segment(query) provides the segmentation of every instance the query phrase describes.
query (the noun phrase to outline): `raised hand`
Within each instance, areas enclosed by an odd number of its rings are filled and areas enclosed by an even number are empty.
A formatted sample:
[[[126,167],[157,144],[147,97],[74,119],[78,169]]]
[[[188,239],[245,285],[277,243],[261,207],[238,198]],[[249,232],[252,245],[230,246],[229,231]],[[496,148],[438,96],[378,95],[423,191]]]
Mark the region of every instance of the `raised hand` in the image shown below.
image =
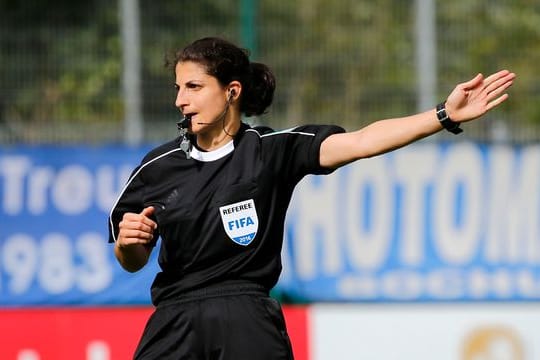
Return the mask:
[[[466,122],[477,118],[483,115],[506,100],[508,97],[506,90],[512,85],[516,75],[508,70],[502,70],[491,75],[485,78],[481,73],[469,81],[457,85],[448,97],[446,103],[446,110],[449,117],[456,122]]]

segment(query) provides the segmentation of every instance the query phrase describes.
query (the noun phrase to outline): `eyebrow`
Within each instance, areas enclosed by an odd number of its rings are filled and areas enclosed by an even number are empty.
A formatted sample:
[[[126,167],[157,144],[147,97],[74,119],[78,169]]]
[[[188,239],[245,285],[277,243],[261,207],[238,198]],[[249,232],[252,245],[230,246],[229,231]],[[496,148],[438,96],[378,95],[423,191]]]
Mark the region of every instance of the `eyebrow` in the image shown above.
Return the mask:
[[[186,85],[203,85],[206,83],[202,80],[189,80],[184,83],[184,87]],[[181,85],[176,82],[174,84],[175,87],[179,88]]]
[[[200,85],[205,83],[204,80],[192,79],[193,80],[188,80],[183,83],[185,84],[193,84]],[[176,84],[178,85],[179,84],[175,82],[175,84]]]

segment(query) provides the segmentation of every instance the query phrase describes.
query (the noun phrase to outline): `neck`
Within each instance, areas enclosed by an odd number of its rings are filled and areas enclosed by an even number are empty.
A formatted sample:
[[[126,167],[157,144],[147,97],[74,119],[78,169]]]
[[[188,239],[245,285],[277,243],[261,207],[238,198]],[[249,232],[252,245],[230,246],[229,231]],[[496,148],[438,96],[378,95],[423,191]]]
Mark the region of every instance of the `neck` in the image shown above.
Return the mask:
[[[225,125],[220,122],[212,129],[206,132],[197,134],[197,138],[196,141],[199,148],[205,151],[210,151],[215,150],[223,146],[231,141],[238,132],[240,128],[241,124],[240,119],[233,121],[231,117],[225,121]]]

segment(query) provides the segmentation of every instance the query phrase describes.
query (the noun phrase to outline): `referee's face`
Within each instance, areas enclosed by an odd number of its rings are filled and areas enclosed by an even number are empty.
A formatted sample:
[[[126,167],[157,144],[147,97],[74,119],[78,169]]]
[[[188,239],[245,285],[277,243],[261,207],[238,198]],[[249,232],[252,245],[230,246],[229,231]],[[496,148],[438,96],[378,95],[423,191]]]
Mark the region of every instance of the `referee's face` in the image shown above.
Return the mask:
[[[195,134],[202,134],[217,130],[221,131],[222,124],[220,118],[223,114],[227,106],[227,93],[225,88],[220,84],[216,78],[206,73],[205,67],[195,62],[188,61],[178,63],[175,68],[176,81],[175,85],[177,92],[175,104],[185,116],[191,116],[191,125],[189,130]]]

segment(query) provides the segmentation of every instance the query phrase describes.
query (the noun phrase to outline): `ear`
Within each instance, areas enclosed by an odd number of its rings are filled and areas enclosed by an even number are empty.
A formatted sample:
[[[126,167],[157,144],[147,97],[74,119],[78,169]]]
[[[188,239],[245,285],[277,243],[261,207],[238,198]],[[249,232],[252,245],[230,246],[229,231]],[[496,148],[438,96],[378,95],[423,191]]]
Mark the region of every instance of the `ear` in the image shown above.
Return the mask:
[[[238,99],[241,93],[242,89],[242,84],[238,81],[235,80],[230,82],[227,88],[227,98],[229,102],[233,102],[237,99]]]

